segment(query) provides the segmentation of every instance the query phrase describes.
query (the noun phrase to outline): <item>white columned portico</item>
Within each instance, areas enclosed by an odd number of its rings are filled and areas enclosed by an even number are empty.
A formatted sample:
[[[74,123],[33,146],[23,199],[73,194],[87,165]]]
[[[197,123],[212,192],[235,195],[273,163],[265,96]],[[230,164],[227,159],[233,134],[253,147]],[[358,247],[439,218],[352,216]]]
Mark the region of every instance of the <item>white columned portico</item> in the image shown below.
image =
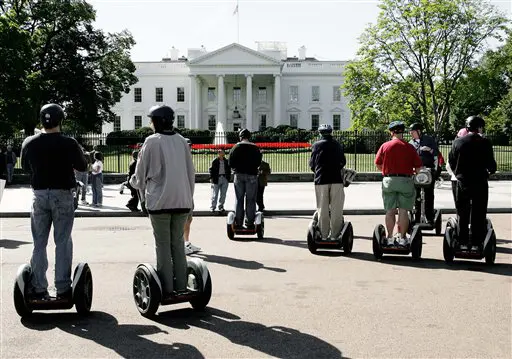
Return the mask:
[[[201,80],[199,76],[195,76],[194,80],[195,94],[195,128],[199,129],[203,127],[202,124],[202,85]]]
[[[218,115],[217,122],[218,122],[222,123],[223,129],[224,131],[228,130],[226,128],[227,124],[226,105],[226,96],[224,84],[224,75],[218,75]]]
[[[279,74],[275,74],[274,77],[274,119],[273,123],[275,128],[281,124],[281,75]]]
[[[246,128],[250,130],[251,132],[253,129],[253,111],[252,107],[253,103],[252,86],[252,74],[247,74],[246,77]]]

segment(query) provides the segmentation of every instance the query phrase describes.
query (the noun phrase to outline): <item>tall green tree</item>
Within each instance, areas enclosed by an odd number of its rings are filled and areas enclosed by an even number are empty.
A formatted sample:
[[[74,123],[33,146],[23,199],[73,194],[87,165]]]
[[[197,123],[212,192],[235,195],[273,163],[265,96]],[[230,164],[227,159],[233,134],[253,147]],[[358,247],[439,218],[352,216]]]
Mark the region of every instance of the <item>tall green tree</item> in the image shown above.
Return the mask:
[[[126,31],[120,33],[106,34],[102,31],[94,28],[95,10],[86,1],[74,0],[5,0],[0,6],[0,25],[11,30],[12,38],[0,35],[0,50],[3,56],[4,49],[10,51],[6,61],[19,64],[20,69],[15,70],[11,67],[0,67],[0,79],[6,78],[7,87],[0,92],[0,103],[8,104],[0,108],[0,114],[5,126],[11,130],[24,129],[26,133],[32,133],[34,128],[38,123],[38,110],[44,103],[53,102],[61,104],[65,107],[68,119],[65,125],[71,131],[99,131],[104,122],[114,121],[114,114],[111,109],[138,79],[134,75],[135,67],[130,58],[130,50],[135,43],[130,33]],[[23,61],[17,62],[19,57],[23,57]]]
[[[486,49],[486,39],[499,38],[506,29],[507,21],[488,1],[476,0],[383,0],[380,6],[381,11],[375,24],[369,26],[360,38],[360,47],[356,60],[347,66],[344,86],[345,92],[350,98],[349,106],[353,113],[355,124],[360,127],[381,127],[390,118],[399,117],[405,121],[418,120],[430,131],[438,134],[447,126],[455,89],[464,73],[479,54]]]

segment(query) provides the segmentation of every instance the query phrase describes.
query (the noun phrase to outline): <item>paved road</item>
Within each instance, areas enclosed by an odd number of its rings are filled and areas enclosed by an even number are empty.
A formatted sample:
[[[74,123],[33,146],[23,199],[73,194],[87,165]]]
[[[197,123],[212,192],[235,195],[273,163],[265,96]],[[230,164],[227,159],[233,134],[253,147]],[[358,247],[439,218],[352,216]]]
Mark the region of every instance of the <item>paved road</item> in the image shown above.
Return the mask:
[[[313,210],[315,205],[314,185],[310,183],[270,183],[265,192],[265,203],[266,209],[272,211],[295,210]],[[380,182],[356,182],[346,189],[345,209],[350,210],[360,209],[373,210],[379,210],[383,209]],[[106,185],[104,189],[104,205],[101,210],[86,206],[79,207],[76,214],[100,212],[129,212],[125,206],[129,198],[128,191],[120,195],[118,185]],[[0,214],[8,212],[29,212],[31,205],[31,191],[28,187],[20,188],[13,187],[6,189],[0,207]],[[489,208],[512,208],[512,181],[491,181],[489,195]],[[209,211],[210,205],[210,184],[196,184],[195,203],[195,211]],[[450,181],[446,181],[441,188],[436,189],[436,208],[445,209],[453,209],[454,207]],[[234,209],[234,189],[231,183],[227,193],[226,210]],[[87,197],[89,202],[93,199],[89,193]]]
[[[20,321],[14,310],[12,299],[12,283],[17,267],[29,258],[32,249],[28,219],[1,219],[1,354],[2,358],[220,358],[338,358],[342,357],[429,358],[511,357],[511,310],[512,240],[510,215],[491,215],[499,240],[498,264],[490,268],[477,261],[459,261],[448,267],[442,259],[441,237],[424,236],[423,261],[413,262],[410,257],[388,256],[381,263],[374,260],[368,238],[381,216],[350,216],[357,236],[353,256],[311,255],[305,245],[306,218],[268,218],[266,222],[267,239],[261,240],[230,241],[226,238],[224,219],[210,217],[194,219],[191,240],[205,249],[201,257],[207,261],[213,280],[213,296],[206,314],[193,313],[186,304],[161,308],[155,321],[142,318],[136,310],[131,295],[132,276],[138,262],[154,261],[153,239],[147,218],[82,218],[76,220],[74,235],[75,263],[88,260],[93,272],[95,293],[92,317],[80,320],[73,311],[38,314],[30,320]],[[52,268],[54,248],[49,244],[50,262],[49,279],[53,278]]]

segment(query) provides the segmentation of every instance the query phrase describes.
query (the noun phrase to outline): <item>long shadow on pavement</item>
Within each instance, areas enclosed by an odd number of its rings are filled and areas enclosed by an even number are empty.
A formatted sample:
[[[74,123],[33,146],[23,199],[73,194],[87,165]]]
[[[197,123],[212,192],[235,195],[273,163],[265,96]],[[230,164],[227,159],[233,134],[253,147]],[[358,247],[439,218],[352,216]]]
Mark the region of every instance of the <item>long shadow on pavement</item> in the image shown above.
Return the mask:
[[[340,350],[323,340],[312,335],[301,332],[295,329],[279,326],[266,326],[262,324],[240,320],[241,318],[233,314],[214,308],[207,308],[205,313],[195,313],[189,308],[168,312],[161,313],[153,319],[159,323],[177,329],[187,329],[195,327],[211,331],[226,338],[232,343],[248,347],[270,356],[284,359],[291,358],[343,358]]]
[[[449,265],[444,260],[429,258],[423,258],[419,260],[415,260],[410,256],[388,255],[384,255],[382,259],[378,262],[384,264],[428,269],[453,270],[457,271],[461,270],[466,271],[470,271],[483,272],[491,274],[507,276],[512,276],[512,265],[510,264],[500,263],[492,265],[487,265],[482,261],[474,261],[458,259],[455,259],[453,263]],[[374,255],[370,253],[354,253],[349,257],[359,260],[376,262]]]
[[[276,272],[283,273],[287,271],[281,268],[271,267],[267,267],[263,264],[255,261],[251,261],[240,259],[209,254],[194,254],[193,257],[201,258],[207,262],[215,263],[220,264],[231,266],[236,268],[252,270],[264,269]]]
[[[153,342],[143,336],[161,333],[169,334],[154,325],[145,325],[119,324],[116,318],[109,314],[102,312],[91,312],[90,316],[81,318],[75,313],[34,313],[31,317],[22,319],[22,324],[29,329],[44,331],[56,328],[73,335],[89,340],[114,351],[120,356],[124,358],[204,358],[197,348],[190,345],[181,343],[163,344]],[[84,357],[86,352],[85,347],[83,351]]]
[[[9,239],[0,239],[0,248],[11,249],[16,249],[25,244],[31,244],[32,242],[21,241]]]

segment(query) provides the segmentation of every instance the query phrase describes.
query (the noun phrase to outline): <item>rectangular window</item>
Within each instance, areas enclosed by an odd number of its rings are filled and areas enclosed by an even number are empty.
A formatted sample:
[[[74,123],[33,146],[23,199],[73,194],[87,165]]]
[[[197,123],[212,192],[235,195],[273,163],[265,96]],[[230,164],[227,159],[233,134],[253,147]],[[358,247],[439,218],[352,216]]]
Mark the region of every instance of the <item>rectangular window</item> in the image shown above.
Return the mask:
[[[312,86],[312,102],[319,102],[320,100],[320,87],[318,86]]]
[[[140,88],[134,88],[134,102],[142,102],[142,89]]]
[[[259,87],[258,90],[257,95],[257,99],[258,103],[267,103],[267,91],[266,87]]]
[[[241,124],[239,123],[233,123],[233,130],[234,132],[238,132],[241,128]]]
[[[298,86],[290,86],[289,91],[289,97],[290,95],[289,101],[294,103],[298,103],[299,99],[299,90]]]
[[[334,88],[333,86],[333,102],[340,102],[341,100],[341,90],[339,86],[335,86]]]
[[[177,115],[177,127],[181,129],[184,128],[185,128],[185,116],[183,115]]]
[[[155,89],[155,101],[158,102],[163,102],[163,88],[160,87]]]
[[[137,129],[142,127],[142,116],[135,116],[134,119],[134,128]]]
[[[333,114],[333,130],[340,130],[341,124],[341,115],[339,114]]]
[[[184,102],[185,100],[185,94],[184,87],[177,87],[177,102]]]
[[[241,99],[241,88],[239,87],[234,87],[233,90],[233,101],[235,105],[240,103]]]
[[[116,131],[121,131],[121,117],[116,115],[114,121],[113,126],[113,130]]]
[[[298,128],[298,121],[299,115],[295,113],[294,114],[290,114],[289,117],[290,122],[290,126],[294,128]]]
[[[259,131],[264,131],[266,129],[267,125],[267,115],[265,114],[260,114],[259,125]]]
[[[209,86],[207,95],[208,101],[209,102],[214,102],[216,101],[216,97],[215,92],[216,88],[214,87],[210,87]]]
[[[311,129],[315,131],[318,130],[319,125],[320,115],[318,114],[312,114],[311,117]]]
[[[208,130],[213,131],[217,130],[216,129],[216,115],[209,115],[208,118]]]

